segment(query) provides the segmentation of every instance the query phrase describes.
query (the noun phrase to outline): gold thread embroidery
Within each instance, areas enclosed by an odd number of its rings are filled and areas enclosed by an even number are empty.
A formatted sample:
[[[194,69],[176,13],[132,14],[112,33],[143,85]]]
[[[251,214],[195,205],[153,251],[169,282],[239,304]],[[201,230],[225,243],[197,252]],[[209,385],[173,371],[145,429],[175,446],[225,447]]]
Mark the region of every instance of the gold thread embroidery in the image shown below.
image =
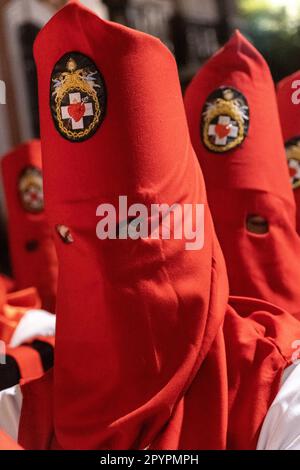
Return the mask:
[[[217,152],[223,152],[230,149],[235,147],[243,141],[245,132],[243,119],[238,113],[235,105],[232,101],[228,102],[221,99],[220,98],[213,108],[206,113],[205,117],[203,131],[203,136],[204,142],[208,148]],[[233,141],[221,146],[214,145],[210,140],[208,134],[209,126],[212,120],[219,115],[226,115],[230,117],[237,122],[239,130],[237,138]]]
[[[67,64],[67,72],[60,73],[59,79],[60,85],[56,87],[53,93],[55,97],[55,109],[59,128],[61,132],[72,140],[78,140],[88,136],[98,123],[101,115],[101,111],[98,97],[96,92],[86,79],[88,73],[88,69],[80,69],[76,70],[77,65],[74,59],[70,58]],[[66,129],[61,114],[61,109],[62,101],[67,93],[73,90],[76,91],[80,91],[89,95],[91,98],[95,106],[95,111],[94,118],[90,125],[83,131],[76,132]],[[52,80],[55,84],[56,79],[52,78]]]
[[[300,170],[300,141],[299,141],[298,141],[286,147],[286,152],[289,169],[293,167],[290,166],[291,162],[295,162],[298,166],[299,170]],[[292,176],[291,179],[292,189],[296,189],[300,187],[300,178],[294,182]],[[298,143],[298,142],[299,142],[299,146]]]
[[[223,153],[236,147],[243,142],[248,132],[249,124],[249,109],[247,101],[243,95],[237,90],[229,86],[222,86],[209,95],[202,112],[201,129],[203,144],[210,150],[217,153]]]

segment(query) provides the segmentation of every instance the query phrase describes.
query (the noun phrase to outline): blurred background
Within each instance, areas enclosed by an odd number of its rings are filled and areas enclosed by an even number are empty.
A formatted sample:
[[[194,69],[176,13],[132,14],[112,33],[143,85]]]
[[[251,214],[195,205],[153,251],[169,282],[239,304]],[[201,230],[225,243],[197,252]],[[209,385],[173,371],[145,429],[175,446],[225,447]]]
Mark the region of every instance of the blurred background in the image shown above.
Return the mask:
[[[300,0],[82,0],[82,3],[91,8],[100,16],[146,32],[158,37],[168,46],[175,55],[183,90],[202,63],[226,41],[235,28],[239,28],[263,54],[269,63],[275,82],[300,68]],[[0,107],[0,157],[20,143],[39,135],[39,123],[37,97],[37,80],[32,51],[34,39],[39,31],[57,10],[65,4],[67,0],[0,0],[0,84],[3,92],[3,81],[6,89],[5,101],[2,96]],[[0,270],[9,272],[9,258],[6,241],[5,224],[5,206],[0,186],[1,221],[0,226]]]

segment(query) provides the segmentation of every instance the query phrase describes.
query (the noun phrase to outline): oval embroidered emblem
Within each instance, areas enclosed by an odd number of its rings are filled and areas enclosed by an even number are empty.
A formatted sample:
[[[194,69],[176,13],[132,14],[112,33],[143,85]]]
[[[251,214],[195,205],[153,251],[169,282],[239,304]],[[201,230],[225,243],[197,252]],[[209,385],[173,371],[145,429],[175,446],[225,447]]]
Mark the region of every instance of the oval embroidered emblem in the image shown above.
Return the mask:
[[[246,99],[239,91],[232,87],[226,86],[222,86],[209,95],[204,106],[201,119],[201,133],[203,142],[206,148],[213,152],[221,153],[226,152],[236,147],[242,143],[248,133],[249,125],[249,107]]]
[[[18,187],[20,199],[23,208],[26,212],[35,213],[40,213],[44,208],[43,183],[42,173],[40,169],[36,167],[31,166],[24,169],[21,174],[19,178]]]
[[[51,78],[51,87],[50,100],[51,110],[55,125],[60,134],[65,138],[73,142],[79,142],[89,138],[94,134],[100,125],[104,118],[106,109],[106,90],[104,80],[93,61],[86,56],[78,52],[71,52],[64,55],[55,65]]]
[[[300,187],[300,136],[289,140],[285,144],[285,145],[290,177],[290,181],[293,189]]]

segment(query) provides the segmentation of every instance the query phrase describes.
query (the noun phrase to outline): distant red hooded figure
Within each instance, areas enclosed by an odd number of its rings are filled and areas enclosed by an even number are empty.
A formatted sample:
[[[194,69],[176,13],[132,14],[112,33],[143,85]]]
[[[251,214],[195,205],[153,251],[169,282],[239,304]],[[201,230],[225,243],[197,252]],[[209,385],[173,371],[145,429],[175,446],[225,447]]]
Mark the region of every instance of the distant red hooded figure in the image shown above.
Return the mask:
[[[20,146],[2,158],[2,171],[8,216],[8,232],[13,272],[17,290],[29,287],[36,287],[42,300],[42,307],[54,314],[57,282],[57,258],[52,235],[45,216],[43,190],[43,183],[41,161],[41,145],[39,140],[33,140]]]
[[[277,89],[277,96],[279,112],[285,146],[288,165],[290,176],[290,180],[293,190],[296,203],[296,223],[298,235],[300,233],[300,70],[279,82]]]
[[[293,341],[300,335],[300,323],[283,311],[263,302],[240,299],[231,301],[241,314],[228,305],[228,289],[225,265],[214,231],[207,203],[203,178],[190,141],[175,60],[165,46],[156,38],[101,19],[77,2],[71,2],[52,18],[40,33],[34,46],[38,73],[45,198],[49,219],[54,233],[59,262],[55,363],[53,371],[42,378],[23,387],[23,406],[19,436],[20,444],[27,449],[195,449],[255,448],[260,428],[269,407],[278,390],[282,372],[290,361]],[[190,217],[205,206],[196,235],[204,230],[204,245],[193,246],[189,229],[176,238],[172,229],[169,239],[152,231],[150,214],[155,204],[171,206],[176,203],[178,210],[188,204]],[[120,206],[120,196],[127,196],[128,210]],[[112,218],[107,220],[106,237],[101,228],[109,212]],[[166,218],[158,226],[166,231]],[[184,228],[188,227],[189,217],[184,217]]]
[[[277,108],[273,82],[266,62],[254,47],[237,31],[226,45],[202,67],[187,89],[185,97],[185,104],[192,142],[203,172],[207,188],[208,200],[218,237],[224,254],[227,267],[231,294],[260,298],[280,306],[300,319],[300,241],[295,228],[295,204],[289,179]]]

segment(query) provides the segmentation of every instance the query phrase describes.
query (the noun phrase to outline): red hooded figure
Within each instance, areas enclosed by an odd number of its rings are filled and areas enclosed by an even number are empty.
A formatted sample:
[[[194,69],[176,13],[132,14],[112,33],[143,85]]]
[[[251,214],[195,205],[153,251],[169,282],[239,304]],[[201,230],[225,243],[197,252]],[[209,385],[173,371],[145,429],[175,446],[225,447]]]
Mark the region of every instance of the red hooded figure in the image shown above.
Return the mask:
[[[23,406],[18,441],[27,449],[200,449],[255,448],[260,428],[269,407],[278,390],[282,372],[290,361],[293,340],[300,335],[300,323],[283,311],[263,302],[240,299],[232,301],[241,314],[227,305],[228,291],[225,265],[214,231],[206,201],[205,187],[200,169],[190,141],[175,61],[172,55],[160,41],[150,36],[101,19],[77,2],[71,2],[52,18],[40,33],[35,44],[35,55],[38,73],[45,197],[49,219],[55,236],[59,263],[55,363],[53,372],[23,387]],[[173,228],[169,237],[156,236],[149,213],[154,204],[191,208],[188,216],[184,215],[184,228],[188,228],[191,217],[204,206],[204,214],[195,236],[200,234],[199,245],[193,245],[189,230],[177,237]],[[120,196],[127,195],[128,211],[120,206]],[[160,232],[168,227],[166,218],[160,221]],[[108,227],[105,238],[103,220],[107,221]]]
[[[300,72],[296,72],[282,80],[277,87],[277,97],[280,117],[288,164],[290,176],[290,180],[294,193],[296,204],[297,213],[296,220],[297,231],[300,235]]]
[[[259,53],[240,33],[236,32],[227,44],[204,65],[190,84],[185,95],[185,104],[192,142],[205,177],[209,204],[218,237],[226,260],[231,294],[261,298],[280,306],[300,319],[300,241],[295,228],[295,204],[289,180],[276,102],[274,87],[267,64]]]
[[[42,172],[41,163],[41,142],[35,139],[20,146],[2,158],[2,171],[8,215],[8,230],[13,273],[16,283],[16,288],[21,289],[33,286],[36,287],[42,300],[42,307],[54,314],[57,282],[57,259],[52,235],[45,216],[44,205]]]
[[[28,310],[37,309],[41,309],[41,300],[37,291],[36,288],[29,288],[11,293],[6,293],[6,292],[1,285],[1,291],[0,295],[1,299],[0,308],[0,339],[8,344],[18,324]]]

